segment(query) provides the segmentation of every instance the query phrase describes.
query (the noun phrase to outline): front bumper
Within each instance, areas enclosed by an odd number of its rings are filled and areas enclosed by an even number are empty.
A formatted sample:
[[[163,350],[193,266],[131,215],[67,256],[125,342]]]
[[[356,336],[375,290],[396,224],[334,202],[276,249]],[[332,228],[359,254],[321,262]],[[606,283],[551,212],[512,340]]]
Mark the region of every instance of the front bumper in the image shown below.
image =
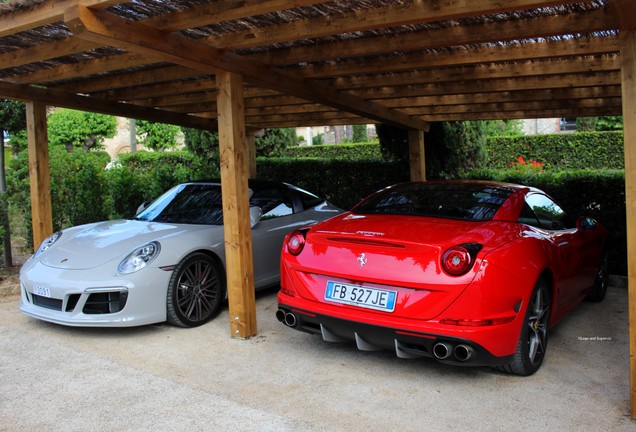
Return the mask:
[[[318,334],[327,342],[340,342],[355,341],[357,348],[364,351],[387,350],[394,350],[398,358],[432,358],[444,364],[468,366],[494,366],[508,364],[513,356],[495,356],[482,346],[473,340],[449,334],[440,334],[424,332],[417,332],[410,330],[354,321],[316,313],[279,303],[279,307],[276,314],[277,319],[289,327],[312,334]]]
[[[124,276],[96,269],[86,270],[67,270],[47,267],[37,261],[24,266],[20,273],[21,291],[20,311],[34,318],[62,325],[84,327],[131,327],[166,321],[166,295],[168,285],[172,272],[154,268],[146,268],[132,274]]]

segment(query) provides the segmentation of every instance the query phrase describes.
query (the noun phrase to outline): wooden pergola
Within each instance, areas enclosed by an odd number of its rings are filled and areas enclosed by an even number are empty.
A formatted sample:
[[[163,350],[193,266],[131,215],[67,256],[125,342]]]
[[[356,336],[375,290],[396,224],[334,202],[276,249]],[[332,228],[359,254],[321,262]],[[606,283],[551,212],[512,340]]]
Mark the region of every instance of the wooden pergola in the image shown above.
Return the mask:
[[[0,5],[0,97],[26,101],[34,238],[36,244],[52,232],[46,116],[46,106],[64,107],[219,131],[220,141],[229,306],[232,336],[248,337],[257,333],[246,178],[255,174],[253,135],[260,128],[383,122],[409,129],[412,179],[425,179],[423,131],[434,121],[624,115],[630,332],[631,417],[636,418],[636,3],[632,0],[563,1],[519,0],[341,0],[193,0],[53,0],[11,1]]]

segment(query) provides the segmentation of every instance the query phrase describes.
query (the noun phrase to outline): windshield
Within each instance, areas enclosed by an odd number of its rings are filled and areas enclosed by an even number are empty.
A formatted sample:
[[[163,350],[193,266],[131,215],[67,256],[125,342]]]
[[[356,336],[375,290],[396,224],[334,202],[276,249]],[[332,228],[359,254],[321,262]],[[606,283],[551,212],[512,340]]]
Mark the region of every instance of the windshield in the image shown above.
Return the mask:
[[[134,218],[140,220],[169,223],[223,225],[221,186],[217,184],[185,184],[174,187],[165,193]]]
[[[395,186],[384,190],[362,202],[351,210],[355,214],[380,214],[411,215],[480,221],[491,220],[508,197],[512,194],[512,190],[504,187],[484,184],[462,183],[443,183],[432,182],[428,183],[410,183]]]

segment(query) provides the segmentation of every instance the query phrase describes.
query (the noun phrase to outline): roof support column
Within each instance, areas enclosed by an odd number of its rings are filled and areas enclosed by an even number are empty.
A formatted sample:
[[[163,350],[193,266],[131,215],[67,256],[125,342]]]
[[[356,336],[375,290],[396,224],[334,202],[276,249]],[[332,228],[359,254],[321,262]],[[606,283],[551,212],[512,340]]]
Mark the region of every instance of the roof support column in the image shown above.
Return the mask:
[[[251,230],[249,209],[248,180],[248,154],[245,127],[243,88],[243,81],[240,75],[230,72],[219,72],[216,76],[218,92],[217,101],[220,154],[220,168],[222,189],[226,266],[231,336],[246,338],[257,334]]]
[[[636,30],[620,31],[621,48],[620,52],[622,75],[622,97],[624,129],[625,178],[628,264],[629,332],[630,350],[630,385],[631,417],[636,420]]]
[[[408,131],[409,151],[410,173],[410,181],[426,181],[425,154],[424,131],[411,129]]]
[[[256,134],[259,130],[252,130],[247,130],[247,144],[248,166],[248,172],[249,178],[256,178],[257,173],[256,160],[256,146],[255,142]]]
[[[30,184],[30,189],[32,212],[32,224],[34,248],[38,248],[42,241],[53,233],[51,196],[50,189],[50,175],[46,111],[46,105],[40,102],[31,101],[26,103],[26,112]]]

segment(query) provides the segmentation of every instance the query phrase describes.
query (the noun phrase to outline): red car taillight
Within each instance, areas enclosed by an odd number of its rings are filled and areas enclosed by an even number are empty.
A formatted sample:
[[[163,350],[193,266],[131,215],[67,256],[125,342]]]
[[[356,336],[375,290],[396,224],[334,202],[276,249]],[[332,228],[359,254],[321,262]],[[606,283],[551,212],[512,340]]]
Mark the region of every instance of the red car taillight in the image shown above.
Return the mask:
[[[482,245],[475,243],[470,243],[468,244],[464,244],[451,247],[444,252],[442,256],[442,267],[446,273],[452,276],[460,276],[468,272],[474,263],[477,252],[482,249]]]
[[[307,232],[301,231],[294,231],[288,236],[287,243],[287,248],[290,254],[295,256],[299,255],[302,251],[305,245],[305,233]]]

